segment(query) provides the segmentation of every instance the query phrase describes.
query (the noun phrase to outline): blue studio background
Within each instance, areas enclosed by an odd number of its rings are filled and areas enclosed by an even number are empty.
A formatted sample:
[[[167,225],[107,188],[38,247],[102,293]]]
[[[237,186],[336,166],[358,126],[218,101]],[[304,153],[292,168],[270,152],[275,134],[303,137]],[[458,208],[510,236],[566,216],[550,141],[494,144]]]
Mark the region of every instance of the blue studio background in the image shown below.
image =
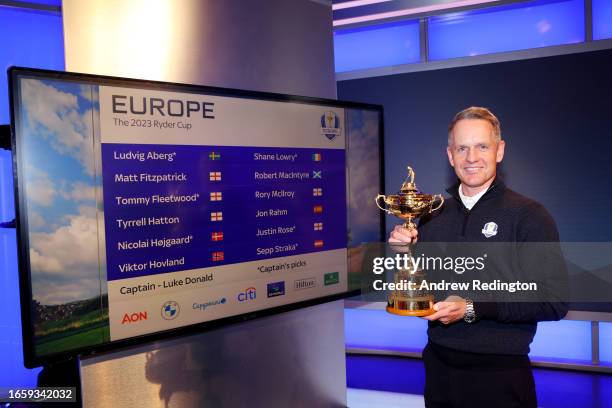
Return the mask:
[[[0,36],[3,40],[0,49],[0,124],[10,123],[8,88],[6,71],[9,66],[21,66],[64,70],[64,52],[62,18],[58,12],[28,10],[0,6]],[[0,300],[0,375],[0,386],[32,386],[36,384],[36,379],[39,369],[29,370],[23,367],[17,262],[16,237],[14,229],[0,229],[0,286],[2,293]],[[10,221],[15,217],[12,175],[12,161],[10,151],[0,149],[0,222]]]
[[[610,242],[611,233],[609,209],[612,198],[611,169],[609,160],[611,119],[607,91],[610,87],[610,49],[612,45],[612,2],[608,0],[533,0],[504,5],[482,5],[474,10],[438,13],[416,18],[409,15],[397,22],[376,21],[376,13],[398,11],[407,5],[396,1],[336,10],[333,18],[337,24],[344,18],[363,18],[359,27],[337,25],[334,34],[339,99],[383,104],[385,112],[385,184],[387,194],[397,190],[405,175],[405,164],[412,164],[417,170],[417,182],[422,191],[441,192],[455,179],[445,155],[447,127],[452,115],[467,106],[477,104],[490,107],[501,119],[503,136],[509,140],[501,172],[511,187],[544,203],[556,218],[563,241],[591,241]],[[345,312],[347,348],[419,352],[426,343],[425,322],[400,320],[380,310],[353,309]],[[591,363],[591,321],[564,321],[540,323],[530,354],[535,361]],[[612,323],[599,322],[599,357],[602,365],[612,364]],[[574,306],[601,310],[609,304]],[[387,227],[395,225],[398,221],[388,216]]]
[[[612,199],[612,162],[608,159],[612,147],[612,117],[609,113],[609,90],[612,86],[609,68],[612,64],[612,50],[593,52],[358,79],[337,82],[339,99],[382,104],[385,112],[385,183],[387,192],[396,191],[405,177],[405,167],[408,163],[416,169],[417,184],[422,191],[440,193],[456,179],[446,157],[447,127],[454,114],[467,106],[476,105],[489,107],[501,119],[502,135],[507,141],[506,154],[501,167],[501,174],[508,186],[543,203],[556,219],[562,240],[568,242],[611,242],[612,230],[601,225],[612,225],[612,215],[609,210]],[[350,347],[420,351],[426,342],[425,323],[419,320],[399,322],[380,311],[347,310],[347,343]],[[591,357],[590,322],[586,321],[541,322],[529,356],[540,359],[589,361]],[[600,357],[603,362],[612,362],[611,323],[600,323]],[[593,305],[574,305],[573,309],[604,311],[612,311],[611,305],[602,303]],[[399,222],[389,217],[387,223],[388,230]],[[363,326],[364,317],[371,323]],[[372,325],[381,329],[372,331]]]
[[[424,191],[437,192],[453,178],[443,153],[446,146],[446,127],[453,114],[468,105],[478,104],[490,107],[501,119],[503,133],[509,143],[502,171],[511,187],[545,203],[557,220],[564,241],[611,241],[609,201],[612,196],[612,162],[607,158],[612,147],[609,94],[612,78],[609,74],[612,58],[610,50],[562,56],[340,81],[338,85],[339,99],[383,104],[385,109],[385,167],[387,192],[397,190],[403,178],[406,164],[410,162],[417,170],[417,182]],[[592,0],[592,33],[585,33],[585,0],[519,2],[514,5],[467,13],[453,13],[428,18],[429,50],[420,50],[418,19],[348,29],[336,28],[334,33],[336,72],[340,74],[366,69],[383,69],[404,64],[422,64],[494,53],[577,44],[588,40],[607,41],[612,37],[612,0]],[[60,0],[29,0],[50,6],[47,11],[5,6],[0,2],[0,83],[0,124],[9,124],[8,92],[5,70],[12,65],[63,70],[64,54]],[[0,386],[27,386],[35,384],[38,370],[23,369],[15,230],[0,229],[0,379]],[[347,309],[345,315],[347,347],[419,352],[426,342],[425,322],[419,319],[403,319],[378,310]],[[541,324],[532,347],[531,357],[588,361],[591,356],[590,321],[564,321]],[[14,218],[11,153],[0,149],[0,223]],[[600,359],[612,364],[612,323],[600,323]],[[350,16],[351,9],[334,12],[334,19]],[[381,8],[403,3],[393,1],[371,6]],[[589,94],[579,93],[586,88],[595,90]],[[581,117],[600,118],[585,121]]]

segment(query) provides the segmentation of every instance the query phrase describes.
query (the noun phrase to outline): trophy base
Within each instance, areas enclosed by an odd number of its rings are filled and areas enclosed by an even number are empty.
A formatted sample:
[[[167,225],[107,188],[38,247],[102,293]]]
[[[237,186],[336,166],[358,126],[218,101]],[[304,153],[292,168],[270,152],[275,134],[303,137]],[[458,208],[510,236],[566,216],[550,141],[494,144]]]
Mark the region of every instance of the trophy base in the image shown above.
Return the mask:
[[[429,297],[424,298],[408,299],[394,299],[393,301],[389,301],[386,309],[388,313],[404,316],[415,316],[420,317],[430,315],[434,313],[433,304],[433,298]]]
[[[410,316],[421,317],[430,315],[434,313],[435,311],[433,308],[424,310],[406,310],[398,309],[387,305],[386,310],[387,312],[393,314],[403,316]]]

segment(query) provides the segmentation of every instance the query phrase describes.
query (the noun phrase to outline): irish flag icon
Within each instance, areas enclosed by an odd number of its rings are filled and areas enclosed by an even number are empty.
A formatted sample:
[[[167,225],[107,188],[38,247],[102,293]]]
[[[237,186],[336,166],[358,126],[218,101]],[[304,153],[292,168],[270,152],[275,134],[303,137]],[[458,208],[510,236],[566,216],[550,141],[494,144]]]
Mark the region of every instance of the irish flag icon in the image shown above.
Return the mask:
[[[312,156],[312,160],[316,162],[322,161],[321,160],[322,158],[320,153],[313,153]]]

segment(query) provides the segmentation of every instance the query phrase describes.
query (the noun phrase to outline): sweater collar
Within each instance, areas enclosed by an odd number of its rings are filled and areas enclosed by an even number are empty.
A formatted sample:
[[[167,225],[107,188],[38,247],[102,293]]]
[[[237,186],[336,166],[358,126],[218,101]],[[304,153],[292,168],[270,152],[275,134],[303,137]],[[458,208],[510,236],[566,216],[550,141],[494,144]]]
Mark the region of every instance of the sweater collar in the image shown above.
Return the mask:
[[[504,182],[497,176],[489,187],[485,194],[478,201],[483,201],[501,194],[505,191],[506,187]],[[446,190],[451,196],[461,203],[461,199],[459,195],[460,180],[458,180]]]

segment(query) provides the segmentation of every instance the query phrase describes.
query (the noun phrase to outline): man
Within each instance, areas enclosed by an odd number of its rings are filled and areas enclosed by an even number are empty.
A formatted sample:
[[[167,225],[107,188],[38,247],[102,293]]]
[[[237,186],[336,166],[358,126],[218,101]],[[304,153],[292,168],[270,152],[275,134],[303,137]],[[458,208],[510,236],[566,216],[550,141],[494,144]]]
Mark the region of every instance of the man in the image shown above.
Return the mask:
[[[529,346],[536,332],[537,321],[562,319],[568,311],[564,302],[476,302],[454,295],[434,304],[435,313],[425,317],[429,322],[428,332],[429,342],[422,354],[426,372],[425,401],[427,407],[537,407],[535,387],[528,356]],[[553,219],[542,205],[507,188],[497,176],[497,165],[504,158],[505,142],[501,139],[500,122],[487,108],[471,107],[458,113],[449,125],[447,155],[459,181],[447,190],[451,195],[441,210],[421,219],[418,231],[396,226],[389,236],[389,243],[410,243],[419,240],[429,242],[558,242],[559,236]]]

